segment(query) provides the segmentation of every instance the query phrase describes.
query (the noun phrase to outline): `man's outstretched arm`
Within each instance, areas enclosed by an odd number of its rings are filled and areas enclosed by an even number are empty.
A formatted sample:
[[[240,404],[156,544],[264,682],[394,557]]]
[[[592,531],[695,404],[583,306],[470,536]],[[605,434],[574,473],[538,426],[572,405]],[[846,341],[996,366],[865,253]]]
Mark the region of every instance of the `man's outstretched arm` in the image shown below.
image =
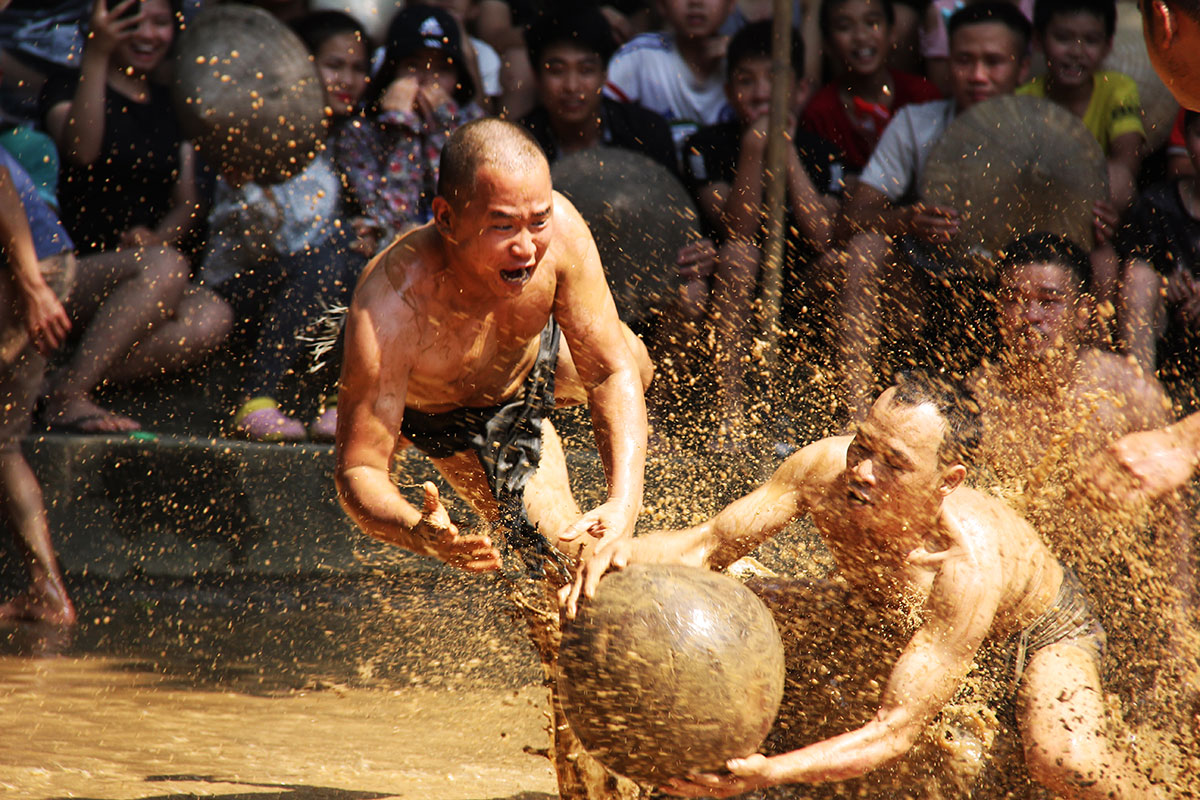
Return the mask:
[[[1200,465],[1200,411],[1171,425],[1158,429],[1129,434],[1117,440],[1094,460],[1090,467],[1091,476],[1088,485],[1097,500],[1111,506],[1136,505],[1155,500],[1187,483]]]
[[[968,554],[949,556],[942,564],[927,605],[927,619],[899,657],[889,677],[879,710],[868,723],[857,729],[794,751],[769,758],[759,754],[727,762],[731,775],[708,774],[673,780],[666,788],[671,794],[726,797],[773,785],[844,780],[865,774],[907,753],[925,726],[950,700],[970,668],[973,658],[992,624],[1001,593],[999,565],[980,565]]]

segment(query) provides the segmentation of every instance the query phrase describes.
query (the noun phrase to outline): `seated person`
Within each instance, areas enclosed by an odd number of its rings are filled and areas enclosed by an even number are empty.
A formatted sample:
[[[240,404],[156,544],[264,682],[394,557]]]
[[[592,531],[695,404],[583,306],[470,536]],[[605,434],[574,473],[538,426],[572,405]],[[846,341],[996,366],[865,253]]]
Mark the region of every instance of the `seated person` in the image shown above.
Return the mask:
[[[802,127],[822,137],[839,149],[845,169],[856,174],[863,169],[884,129],[896,111],[910,103],[919,103],[938,99],[941,95],[935,86],[922,77],[890,69],[888,59],[895,12],[892,0],[823,0],[819,17],[824,46],[835,69],[835,79],[817,91],[805,106],[801,121]]]
[[[1116,20],[1116,0],[1037,0],[1034,16],[1034,43],[1045,55],[1047,72],[1017,89],[1016,94],[1048,98],[1079,117],[1098,140],[1108,160],[1111,201],[1116,209],[1124,210],[1134,198],[1146,137],[1137,85],[1128,75],[1099,68],[1112,49]]]
[[[476,87],[466,67],[457,22],[443,10],[414,5],[399,12],[389,26],[384,61],[368,87],[366,116],[340,128],[331,143],[334,163],[346,182],[348,198],[357,214],[371,221],[381,249],[403,232],[429,220],[442,147],[448,136],[465,122],[482,117],[485,111],[476,103]]]
[[[305,331],[317,322],[323,309],[346,305],[364,260],[350,248],[348,227],[340,224],[340,180],[326,153],[321,152],[302,172],[278,184],[262,186],[229,173],[220,180],[209,222],[209,244],[201,270],[201,280],[229,303],[233,310],[235,332],[253,341],[231,427],[235,435],[257,441],[332,441],[336,426],[336,398],[327,392],[308,427],[287,412],[306,412],[303,400],[284,410],[280,394],[286,378],[304,370],[311,354]]]
[[[1005,502],[965,485],[972,449],[979,430],[973,404],[961,389],[941,385],[928,377],[904,374],[876,400],[854,435],[821,439],[790,456],[767,482],[706,521],[685,530],[659,532],[619,542],[611,564],[663,563],[722,569],[801,518],[808,516],[832,555],[851,600],[861,597],[874,608],[909,611],[912,632],[884,680],[878,710],[857,728],[776,756],[755,754],[726,761],[726,773],[682,776],[666,785],[672,794],[726,797],[771,786],[847,780],[876,770],[906,754],[971,673],[983,648],[1009,646],[1013,652],[1011,679],[1025,762],[1031,777],[1056,796],[1070,798],[1165,798],[1110,735],[1099,665],[1106,638],[1077,579],[1042,542],[1038,532]],[[577,593],[592,591],[607,560],[586,562],[572,587],[560,594],[573,616]]]
[[[76,618],[51,541],[41,489],[21,449],[20,438],[28,432],[48,356],[64,342],[71,324],[60,300],[68,293],[74,268],[73,245],[54,213],[41,201],[32,180],[6,151],[0,148],[0,245],[5,255],[5,276],[0,282],[0,306],[4,311],[0,332],[0,508],[14,536],[31,578],[27,590],[0,606],[0,620],[28,620],[70,626]]]
[[[1197,408],[1196,388],[1200,381],[1200,204],[1200,188],[1195,172],[1149,187],[1126,214],[1113,242],[1124,271],[1120,289],[1118,324],[1123,348],[1147,373],[1157,372],[1175,400],[1188,410]],[[1186,111],[1184,128],[1186,149],[1193,165],[1200,165],[1200,112]]]
[[[724,88],[723,73],[726,39],[720,32],[734,5],[734,0],[708,0],[700,5],[687,0],[663,0],[659,5],[665,24],[665,31],[637,35],[620,48],[610,62],[605,93],[616,100],[635,103],[664,116],[671,125],[677,153],[681,153],[684,140],[701,126],[730,120],[732,116]]]
[[[1028,66],[1029,23],[1016,7],[1002,0],[967,5],[953,16],[950,26],[951,96],[947,99],[905,106],[893,117],[857,183],[847,193],[836,235],[848,241],[845,252],[832,266],[831,282],[837,289],[836,333],[838,360],[844,375],[847,411],[853,418],[865,413],[867,399],[872,396],[884,318],[890,319],[889,331],[896,335],[917,332],[913,345],[944,347],[945,333],[924,334],[928,315],[941,312],[949,325],[961,318],[962,295],[942,290],[941,272],[959,267],[939,261],[939,246],[951,240],[959,228],[958,210],[915,201],[915,190],[927,157],[955,115],[986,99],[1011,93],[1020,82]],[[972,353],[955,344],[951,347],[957,357],[969,358]]]
[[[945,96],[950,93],[949,21],[956,12],[968,5],[981,0],[932,0],[924,6],[919,35],[919,50],[924,66],[924,74]],[[1035,0],[1008,0],[1021,11],[1026,20],[1032,24]]]
[[[184,141],[176,123],[169,88],[151,77],[167,59],[179,22],[168,0],[126,0],[107,9],[103,0],[97,0],[79,72],[49,79],[42,96],[45,127],[57,144],[63,165],[60,184],[61,217],[80,255],[75,285],[67,307],[82,335],[62,366],[50,376],[41,420],[49,427],[91,433],[130,431],[141,427],[137,421],[99,407],[90,396],[98,384],[152,375],[190,363],[209,353],[224,337],[228,323],[227,308],[210,292],[190,285],[190,265],[180,250],[200,210],[192,146]]]
[[[712,287],[704,274],[689,275],[686,297],[695,316],[707,315],[717,328],[718,415],[725,427],[720,433],[731,446],[740,447],[745,436],[743,387],[751,336],[755,327],[754,305],[764,247],[764,169],[772,78],[772,22],[766,21],[747,25],[731,38],[727,58],[727,96],[739,120],[702,128],[687,140],[684,161],[686,178],[703,215],[721,241]],[[828,246],[842,175],[838,153],[827,141],[797,126],[797,112],[803,105],[807,87],[799,75],[805,47],[797,34],[793,38],[791,65],[795,80],[788,131],[790,140],[787,175],[788,225],[799,233],[789,238],[784,285],[785,326],[795,321],[804,302],[805,270]]]
[[[547,14],[526,33],[530,59],[533,66],[539,104],[520,121],[536,138],[552,164],[561,156],[602,145],[630,149],[654,159],[677,174],[678,168],[670,127],[661,115],[635,104],[620,102],[603,95],[608,63],[616,49],[616,42],[605,18],[598,10],[585,8],[574,11]]]

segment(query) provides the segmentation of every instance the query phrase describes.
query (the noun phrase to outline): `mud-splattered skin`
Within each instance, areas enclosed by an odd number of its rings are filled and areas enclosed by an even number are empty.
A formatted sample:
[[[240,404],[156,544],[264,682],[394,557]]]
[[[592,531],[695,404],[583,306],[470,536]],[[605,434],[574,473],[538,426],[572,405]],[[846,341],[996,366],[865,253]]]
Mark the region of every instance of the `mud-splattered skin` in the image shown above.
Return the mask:
[[[1060,564],[1028,523],[1002,501],[962,486],[967,471],[961,463],[944,460],[940,448],[949,429],[933,404],[908,405],[895,400],[895,387],[882,394],[854,437],[835,437],[812,444],[790,457],[767,483],[695,528],[634,539],[629,560],[727,565],[804,514],[809,514],[849,583],[882,605],[916,607],[922,621],[892,667],[875,717],[858,728],[771,758],[760,755],[729,761],[730,775],[704,775],[671,782],[668,790],[686,796],[725,796],[782,783],[816,783],[860,776],[902,756],[963,683],[984,640],[1028,626],[1053,605],[1064,577]],[[1068,797],[1155,797],[1128,759],[1111,748],[1103,732],[1102,690],[1094,661],[1067,639],[1031,654],[1021,685],[1021,731],[1030,772],[1044,785]]]
[[[1200,109],[1200,22],[1200,11],[1194,3],[1175,0],[1143,0],[1139,3],[1143,16],[1143,29],[1150,60],[1160,77],[1181,105],[1190,109]]]

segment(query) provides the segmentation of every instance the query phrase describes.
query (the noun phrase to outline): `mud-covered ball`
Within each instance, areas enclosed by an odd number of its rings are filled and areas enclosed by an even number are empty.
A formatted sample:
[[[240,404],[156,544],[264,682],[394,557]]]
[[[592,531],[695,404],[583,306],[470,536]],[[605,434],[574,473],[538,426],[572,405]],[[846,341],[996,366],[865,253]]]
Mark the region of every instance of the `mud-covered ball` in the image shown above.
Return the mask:
[[[757,752],[778,712],[784,684],[784,657],[780,636],[769,609],[748,589],[729,576],[691,567],[638,565],[607,575],[599,584],[595,598],[582,606],[576,619],[565,625],[558,663],[558,685],[565,715],[584,747],[614,772],[651,785],[689,772],[722,770],[725,760]]]

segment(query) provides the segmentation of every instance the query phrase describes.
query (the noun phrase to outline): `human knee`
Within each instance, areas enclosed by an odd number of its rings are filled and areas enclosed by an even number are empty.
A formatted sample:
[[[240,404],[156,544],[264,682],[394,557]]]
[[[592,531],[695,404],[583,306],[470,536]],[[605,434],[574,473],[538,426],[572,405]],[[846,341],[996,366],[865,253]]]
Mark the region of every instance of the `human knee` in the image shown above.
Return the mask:
[[[165,310],[174,310],[174,306],[182,297],[190,280],[190,267],[186,258],[177,250],[171,247],[164,247],[156,250],[149,250],[144,254],[145,263],[142,273],[149,284],[154,295],[162,301],[167,300],[170,308]]]

